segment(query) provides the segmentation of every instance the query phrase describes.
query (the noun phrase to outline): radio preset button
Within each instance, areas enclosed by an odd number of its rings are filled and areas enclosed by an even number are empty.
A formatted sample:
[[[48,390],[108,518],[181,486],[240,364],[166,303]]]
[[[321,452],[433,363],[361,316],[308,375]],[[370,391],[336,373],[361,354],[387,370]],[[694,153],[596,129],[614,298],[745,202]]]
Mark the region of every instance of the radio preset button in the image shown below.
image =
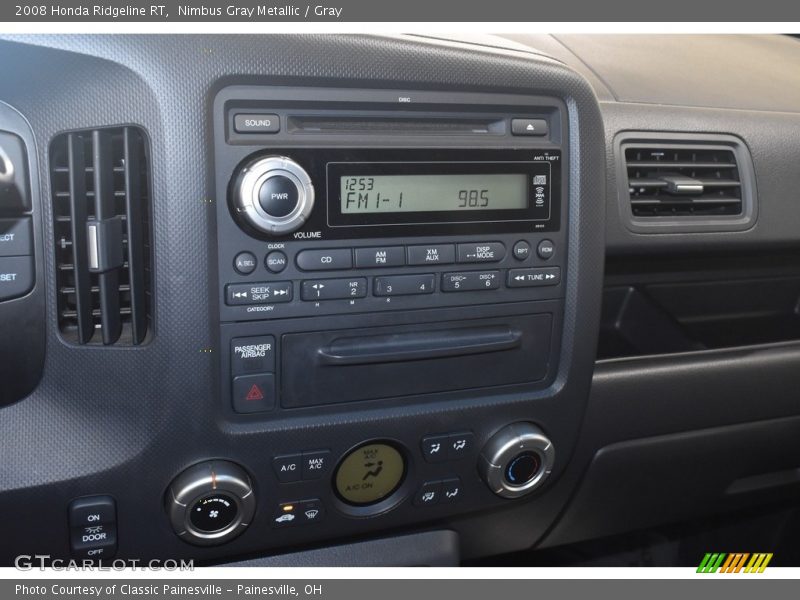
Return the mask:
[[[250,252],[241,252],[234,258],[234,269],[240,274],[245,275],[249,275],[256,269],[257,261],[255,255]]]
[[[458,244],[458,263],[465,263],[496,262],[502,261],[505,256],[506,252],[505,246],[499,242],[488,242],[486,243],[472,243]]]
[[[531,253],[531,246],[527,241],[521,240],[516,242],[513,248],[513,257],[520,261],[523,261],[529,258]]]
[[[500,271],[472,271],[470,272],[444,273],[442,277],[442,292],[456,292],[490,290],[494,290],[500,287]]]
[[[271,282],[248,284],[228,284],[226,287],[226,304],[231,306],[242,305],[283,303],[292,301],[292,282],[288,281],[283,282]]]
[[[405,252],[403,247],[377,247],[373,248],[355,248],[355,264],[357,268],[386,267],[402,266],[405,265]]]
[[[286,254],[280,251],[271,251],[265,258],[265,265],[268,270],[273,273],[280,273],[286,268],[288,260]]]
[[[312,271],[319,270],[333,270],[348,269],[352,268],[352,251],[349,249],[329,249],[327,250],[305,250],[298,253],[296,260],[298,267],[302,270]]]
[[[455,247],[452,245],[421,245],[419,246],[411,246],[407,249],[409,265],[446,264],[451,264],[455,262]]]
[[[507,286],[511,288],[529,287],[550,286],[558,285],[560,282],[560,267],[545,267],[540,268],[512,269],[508,271],[508,275]]]
[[[432,294],[434,290],[434,274],[424,274],[422,275],[405,275],[376,277],[374,280],[374,295],[384,297],[390,296]]]
[[[327,300],[355,298],[364,298],[367,294],[367,282],[366,278],[345,278],[343,279],[332,279],[306,280],[302,282],[301,289],[301,299],[305,301]]]
[[[260,188],[258,196],[260,205],[267,214],[276,217],[284,217],[290,214],[295,208],[297,204],[299,196],[299,191],[294,181],[288,177],[281,175],[276,175],[266,179]]]
[[[546,260],[551,259],[555,252],[555,248],[554,244],[551,240],[545,239],[540,242],[537,247],[537,254],[541,259]]]

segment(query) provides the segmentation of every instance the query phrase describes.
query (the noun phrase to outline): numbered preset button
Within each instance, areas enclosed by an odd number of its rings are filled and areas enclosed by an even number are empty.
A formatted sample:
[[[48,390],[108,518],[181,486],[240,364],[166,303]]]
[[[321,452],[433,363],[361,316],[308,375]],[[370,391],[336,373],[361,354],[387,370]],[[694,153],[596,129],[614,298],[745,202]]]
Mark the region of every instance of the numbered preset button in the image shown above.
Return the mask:
[[[339,279],[324,279],[306,280],[302,282],[301,291],[301,300],[308,301],[359,298],[364,298],[367,294],[367,278],[341,278]]]
[[[388,276],[376,277],[374,280],[374,295],[377,296],[387,297],[405,295],[432,294],[434,290],[434,274],[423,274],[421,275],[410,275]]]
[[[441,288],[443,292],[456,292],[490,290],[499,289],[501,282],[499,271],[469,271],[463,272],[446,273],[442,275],[442,286]]]

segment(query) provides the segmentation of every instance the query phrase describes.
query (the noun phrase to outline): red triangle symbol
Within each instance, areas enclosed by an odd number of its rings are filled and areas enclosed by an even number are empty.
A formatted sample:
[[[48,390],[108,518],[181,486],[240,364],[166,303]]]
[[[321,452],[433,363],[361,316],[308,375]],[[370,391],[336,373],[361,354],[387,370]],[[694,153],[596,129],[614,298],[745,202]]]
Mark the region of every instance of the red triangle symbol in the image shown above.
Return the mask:
[[[260,400],[264,399],[264,395],[258,385],[253,384],[245,399],[249,401],[253,401]]]

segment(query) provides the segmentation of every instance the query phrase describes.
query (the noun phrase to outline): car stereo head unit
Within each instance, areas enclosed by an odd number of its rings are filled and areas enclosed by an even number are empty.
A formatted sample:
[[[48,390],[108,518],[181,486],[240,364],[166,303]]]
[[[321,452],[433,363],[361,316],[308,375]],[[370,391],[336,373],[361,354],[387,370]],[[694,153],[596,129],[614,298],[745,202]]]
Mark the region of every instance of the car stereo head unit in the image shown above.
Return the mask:
[[[238,166],[229,190],[230,205],[233,215],[249,234],[264,239],[353,239],[380,236],[439,235],[542,231],[556,231],[559,226],[561,155],[559,150],[503,149],[361,149],[317,148],[284,150],[286,154],[260,153],[249,156]]]

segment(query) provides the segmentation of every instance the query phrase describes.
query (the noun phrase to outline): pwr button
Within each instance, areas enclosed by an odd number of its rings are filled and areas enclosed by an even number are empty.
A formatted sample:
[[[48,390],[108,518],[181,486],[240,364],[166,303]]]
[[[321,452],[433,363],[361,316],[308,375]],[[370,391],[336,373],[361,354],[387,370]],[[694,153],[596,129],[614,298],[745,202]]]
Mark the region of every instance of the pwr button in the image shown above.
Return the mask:
[[[275,374],[259,374],[255,375],[240,376],[233,379],[232,391],[233,407],[235,412],[247,414],[269,411],[275,409]]]

